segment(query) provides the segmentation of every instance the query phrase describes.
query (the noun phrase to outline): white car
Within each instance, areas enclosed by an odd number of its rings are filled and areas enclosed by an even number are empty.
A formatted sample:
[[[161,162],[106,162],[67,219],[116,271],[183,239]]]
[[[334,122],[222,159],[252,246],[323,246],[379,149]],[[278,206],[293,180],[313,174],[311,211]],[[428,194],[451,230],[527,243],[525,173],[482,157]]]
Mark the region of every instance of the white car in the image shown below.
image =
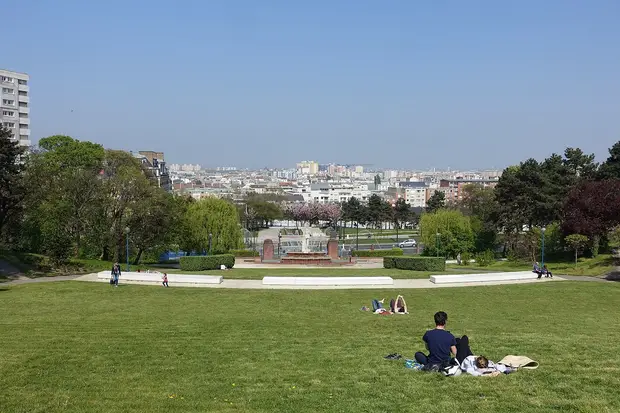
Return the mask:
[[[418,244],[417,243],[415,239],[408,239],[404,241],[399,243],[398,246],[401,248],[409,248],[414,247]]]

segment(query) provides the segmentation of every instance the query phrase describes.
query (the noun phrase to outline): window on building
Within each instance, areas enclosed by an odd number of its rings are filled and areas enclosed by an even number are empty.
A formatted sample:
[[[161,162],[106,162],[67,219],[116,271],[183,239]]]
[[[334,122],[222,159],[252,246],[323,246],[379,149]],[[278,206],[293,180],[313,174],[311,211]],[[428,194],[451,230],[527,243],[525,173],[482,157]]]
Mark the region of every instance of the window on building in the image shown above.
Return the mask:
[[[3,104],[6,105],[10,106],[14,106],[14,102],[15,102],[14,100],[4,99],[3,100]]]
[[[27,80],[19,79],[18,82],[19,85],[27,85]]]
[[[22,107],[28,107],[28,103],[26,102],[19,102],[19,106]]]
[[[20,129],[28,129],[28,125],[26,124],[19,124]]]
[[[20,135],[20,140],[28,140],[29,138],[29,136],[27,135]]]
[[[15,123],[11,122],[6,122],[5,121],[4,126],[8,128],[13,128],[15,127]]]
[[[2,88],[2,92],[8,94],[14,94],[14,89],[10,88]]]
[[[22,96],[27,96],[28,92],[24,91],[19,91],[19,95]]]
[[[15,112],[13,111],[7,111],[5,110],[2,112],[4,117],[5,116],[13,117],[15,116]]]
[[[14,83],[14,79],[10,77],[2,76],[1,78],[2,82]]]
[[[27,113],[21,113],[20,111],[19,116],[21,118],[27,118],[29,117]]]

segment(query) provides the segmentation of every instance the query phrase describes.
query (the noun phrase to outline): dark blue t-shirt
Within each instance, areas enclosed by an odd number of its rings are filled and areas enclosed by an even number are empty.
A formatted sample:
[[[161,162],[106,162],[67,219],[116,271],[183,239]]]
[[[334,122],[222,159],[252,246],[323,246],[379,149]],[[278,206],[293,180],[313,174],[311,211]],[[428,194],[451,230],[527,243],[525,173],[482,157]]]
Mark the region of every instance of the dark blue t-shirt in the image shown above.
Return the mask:
[[[428,362],[432,364],[438,364],[444,361],[450,360],[451,346],[456,346],[456,341],[454,336],[448,331],[440,329],[428,330],[424,335],[423,340],[428,344],[428,348],[430,353]]]

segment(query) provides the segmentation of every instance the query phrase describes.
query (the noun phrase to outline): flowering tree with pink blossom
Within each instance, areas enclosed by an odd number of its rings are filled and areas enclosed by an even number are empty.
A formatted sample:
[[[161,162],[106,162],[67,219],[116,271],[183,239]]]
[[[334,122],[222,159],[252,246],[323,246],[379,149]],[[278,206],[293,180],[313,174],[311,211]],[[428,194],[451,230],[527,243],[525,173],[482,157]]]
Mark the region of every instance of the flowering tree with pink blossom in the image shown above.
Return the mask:
[[[329,222],[331,226],[336,226],[342,215],[342,209],[340,205],[336,204],[322,204],[321,219]]]

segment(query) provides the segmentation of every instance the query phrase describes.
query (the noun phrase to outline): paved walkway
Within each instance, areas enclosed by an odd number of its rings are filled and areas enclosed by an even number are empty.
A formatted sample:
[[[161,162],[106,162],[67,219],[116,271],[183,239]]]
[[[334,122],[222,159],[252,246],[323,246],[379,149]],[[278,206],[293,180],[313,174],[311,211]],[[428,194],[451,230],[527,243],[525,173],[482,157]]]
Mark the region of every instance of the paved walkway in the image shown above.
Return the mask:
[[[173,287],[248,289],[304,289],[315,290],[338,289],[423,289],[501,285],[526,284],[565,281],[610,282],[602,278],[582,276],[556,276],[551,279],[512,280],[492,282],[477,282],[442,284],[434,284],[428,279],[395,279],[392,286],[382,285],[338,286],[289,286],[263,285],[261,280],[224,279],[221,284],[206,284],[198,285],[188,284],[178,285],[170,284]],[[49,277],[26,279],[20,279],[0,284],[0,286],[47,282],[76,280],[78,281],[108,283],[107,279],[98,279],[96,272],[95,274]],[[160,282],[123,281],[121,276],[120,283],[126,284],[161,286]]]
[[[555,277],[551,279],[514,280],[497,282],[473,282],[469,283],[435,284],[428,279],[395,279],[393,285],[372,285],[350,286],[289,286],[263,285],[261,280],[226,279],[225,276],[222,284],[182,285],[169,284],[173,287],[216,288],[245,289],[306,289],[315,290],[338,289],[412,289],[462,287],[516,284],[551,282],[563,281],[564,279],[560,277]],[[108,283],[106,279],[98,279],[96,274],[89,274],[75,279],[79,281]],[[121,276],[120,284],[131,284],[160,286],[161,282],[151,282],[123,281]]]

